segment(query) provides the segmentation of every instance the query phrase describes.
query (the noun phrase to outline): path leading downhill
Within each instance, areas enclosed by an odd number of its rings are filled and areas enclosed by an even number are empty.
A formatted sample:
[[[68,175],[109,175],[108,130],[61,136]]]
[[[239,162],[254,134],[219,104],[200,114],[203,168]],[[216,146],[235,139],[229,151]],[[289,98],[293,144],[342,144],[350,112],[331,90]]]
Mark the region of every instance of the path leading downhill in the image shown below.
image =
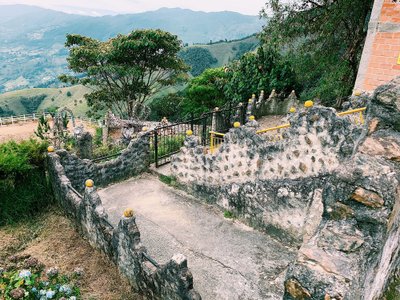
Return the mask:
[[[236,221],[225,219],[221,210],[201,202],[160,182],[156,177],[147,174],[139,178],[135,178],[98,191],[113,224],[117,224],[125,208],[129,207],[135,210],[137,217],[137,224],[141,233],[141,239],[144,246],[148,249],[148,253],[160,263],[167,262],[175,253],[182,253],[187,257],[189,267],[193,274],[195,288],[202,296],[203,300],[266,299],[282,299],[283,293],[283,281],[286,268],[290,261],[295,259],[295,251],[285,247],[265,234],[252,229]]]

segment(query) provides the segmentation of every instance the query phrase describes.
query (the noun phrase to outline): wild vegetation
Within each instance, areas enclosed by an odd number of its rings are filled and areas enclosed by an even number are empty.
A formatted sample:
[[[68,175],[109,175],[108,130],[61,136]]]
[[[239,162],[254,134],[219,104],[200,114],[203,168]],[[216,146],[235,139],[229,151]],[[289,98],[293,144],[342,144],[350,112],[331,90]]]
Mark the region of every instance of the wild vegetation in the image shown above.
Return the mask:
[[[122,117],[129,118],[144,118],[146,111],[144,104],[148,98],[166,87],[175,85],[185,80],[185,75],[188,68],[177,55],[181,48],[181,43],[175,35],[159,30],[136,30],[127,35],[120,35],[105,42],[79,35],[67,35],[66,47],[70,50],[68,60],[69,68],[77,74],[73,76],[64,74],[59,78],[65,82],[75,84],[82,84],[94,90],[84,95],[92,112],[103,112],[110,109]]]
[[[335,1],[317,0],[306,0],[286,2],[275,0],[269,0],[263,14],[269,23],[260,34],[263,44],[274,45],[282,50],[294,69],[297,81],[302,91],[301,95],[302,99],[313,98],[320,98],[327,105],[340,105],[344,98],[351,94],[355,81],[368,27],[368,23],[374,0],[356,0],[352,1],[344,0]]]
[[[13,223],[25,218],[29,218],[44,209],[53,202],[52,192],[48,183],[45,171],[45,153],[47,145],[45,142],[39,142],[35,140],[29,140],[19,143],[12,141],[0,145],[0,225]]]
[[[153,120],[157,120],[164,116],[172,120],[185,118],[191,114],[198,116],[204,112],[209,111],[217,107],[222,107],[229,102],[233,104],[246,101],[250,98],[253,93],[259,93],[262,89],[268,95],[274,88],[285,97],[294,89],[298,90],[299,86],[296,81],[296,77],[291,63],[273,47],[264,46],[258,48],[256,53],[247,53],[238,60],[230,63],[224,68],[207,69],[200,75],[190,80],[188,86],[182,91],[164,96],[155,100],[150,105]]]

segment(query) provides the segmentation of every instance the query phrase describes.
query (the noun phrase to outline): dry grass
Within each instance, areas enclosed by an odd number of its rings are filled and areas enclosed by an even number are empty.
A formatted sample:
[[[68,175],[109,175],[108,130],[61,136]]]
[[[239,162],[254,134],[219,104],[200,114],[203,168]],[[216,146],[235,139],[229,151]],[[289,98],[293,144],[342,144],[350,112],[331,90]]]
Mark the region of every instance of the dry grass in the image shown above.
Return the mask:
[[[0,143],[6,142],[10,140],[19,141],[25,140],[31,138],[36,138],[34,131],[37,130],[38,122],[36,121],[30,121],[26,122],[21,122],[13,124],[6,125],[0,126]],[[86,131],[90,132],[93,136],[95,133],[95,127],[91,124],[77,120],[76,121],[76,125],[83,124]],[[71,134],[73,133],[72,123],[69,121],[68,128]]]
[[[57,211],[53,211],[44,214],[36,219],[24,224],[21,224],[0,228],[0,260],[10,255],[19,255],[28,254],[36,258],[48,267],[58,267],[62,273],[71,273],[77,268],[82,268],[84,272],[83,280],[81,282],[81,290],[83,299],[117,300],[142,299],[141,297],[132,293],[126,280],[121,278],[116,267],[106,258],[100,253],[92,248],[74,229],[71,222]]]

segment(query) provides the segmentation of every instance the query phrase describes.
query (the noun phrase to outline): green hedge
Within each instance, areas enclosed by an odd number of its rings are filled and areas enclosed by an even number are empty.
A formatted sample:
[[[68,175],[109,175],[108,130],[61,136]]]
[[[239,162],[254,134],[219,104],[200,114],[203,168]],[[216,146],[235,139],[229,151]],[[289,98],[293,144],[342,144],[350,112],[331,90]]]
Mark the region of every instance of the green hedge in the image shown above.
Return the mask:
[[[52,193],[46,176],[45,167],[45,156],[47,145],[48,144],[34,140],[29,140],[18,143],[11,141],[6,143],[0,144],[0,225],[13,223],[21,219],[30,217],[36,213],[46,208],[53,200]]]

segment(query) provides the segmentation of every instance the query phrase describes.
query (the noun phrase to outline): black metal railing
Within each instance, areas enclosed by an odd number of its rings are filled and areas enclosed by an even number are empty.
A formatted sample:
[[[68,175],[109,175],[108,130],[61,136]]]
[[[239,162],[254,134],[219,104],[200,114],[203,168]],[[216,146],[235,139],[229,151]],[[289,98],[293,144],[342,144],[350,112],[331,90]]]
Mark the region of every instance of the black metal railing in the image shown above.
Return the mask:
[[[209,146],[209,132],[213,130],[223,133],[227,132],[236,120],[244,124],[246,120],[246,113],[247,105],[234,105],[230,103],[223,109],[205,113],[198,117],[193,117],[193,114],[190,119],[172,124],[159,127],[150,132],[151,144],[152,162],[154,162],[157,168],[170,162],[171,156],[179,152],[184,143],[187,130],[191,130],[193,135],[197,137],[201,145],[205,146]]]

